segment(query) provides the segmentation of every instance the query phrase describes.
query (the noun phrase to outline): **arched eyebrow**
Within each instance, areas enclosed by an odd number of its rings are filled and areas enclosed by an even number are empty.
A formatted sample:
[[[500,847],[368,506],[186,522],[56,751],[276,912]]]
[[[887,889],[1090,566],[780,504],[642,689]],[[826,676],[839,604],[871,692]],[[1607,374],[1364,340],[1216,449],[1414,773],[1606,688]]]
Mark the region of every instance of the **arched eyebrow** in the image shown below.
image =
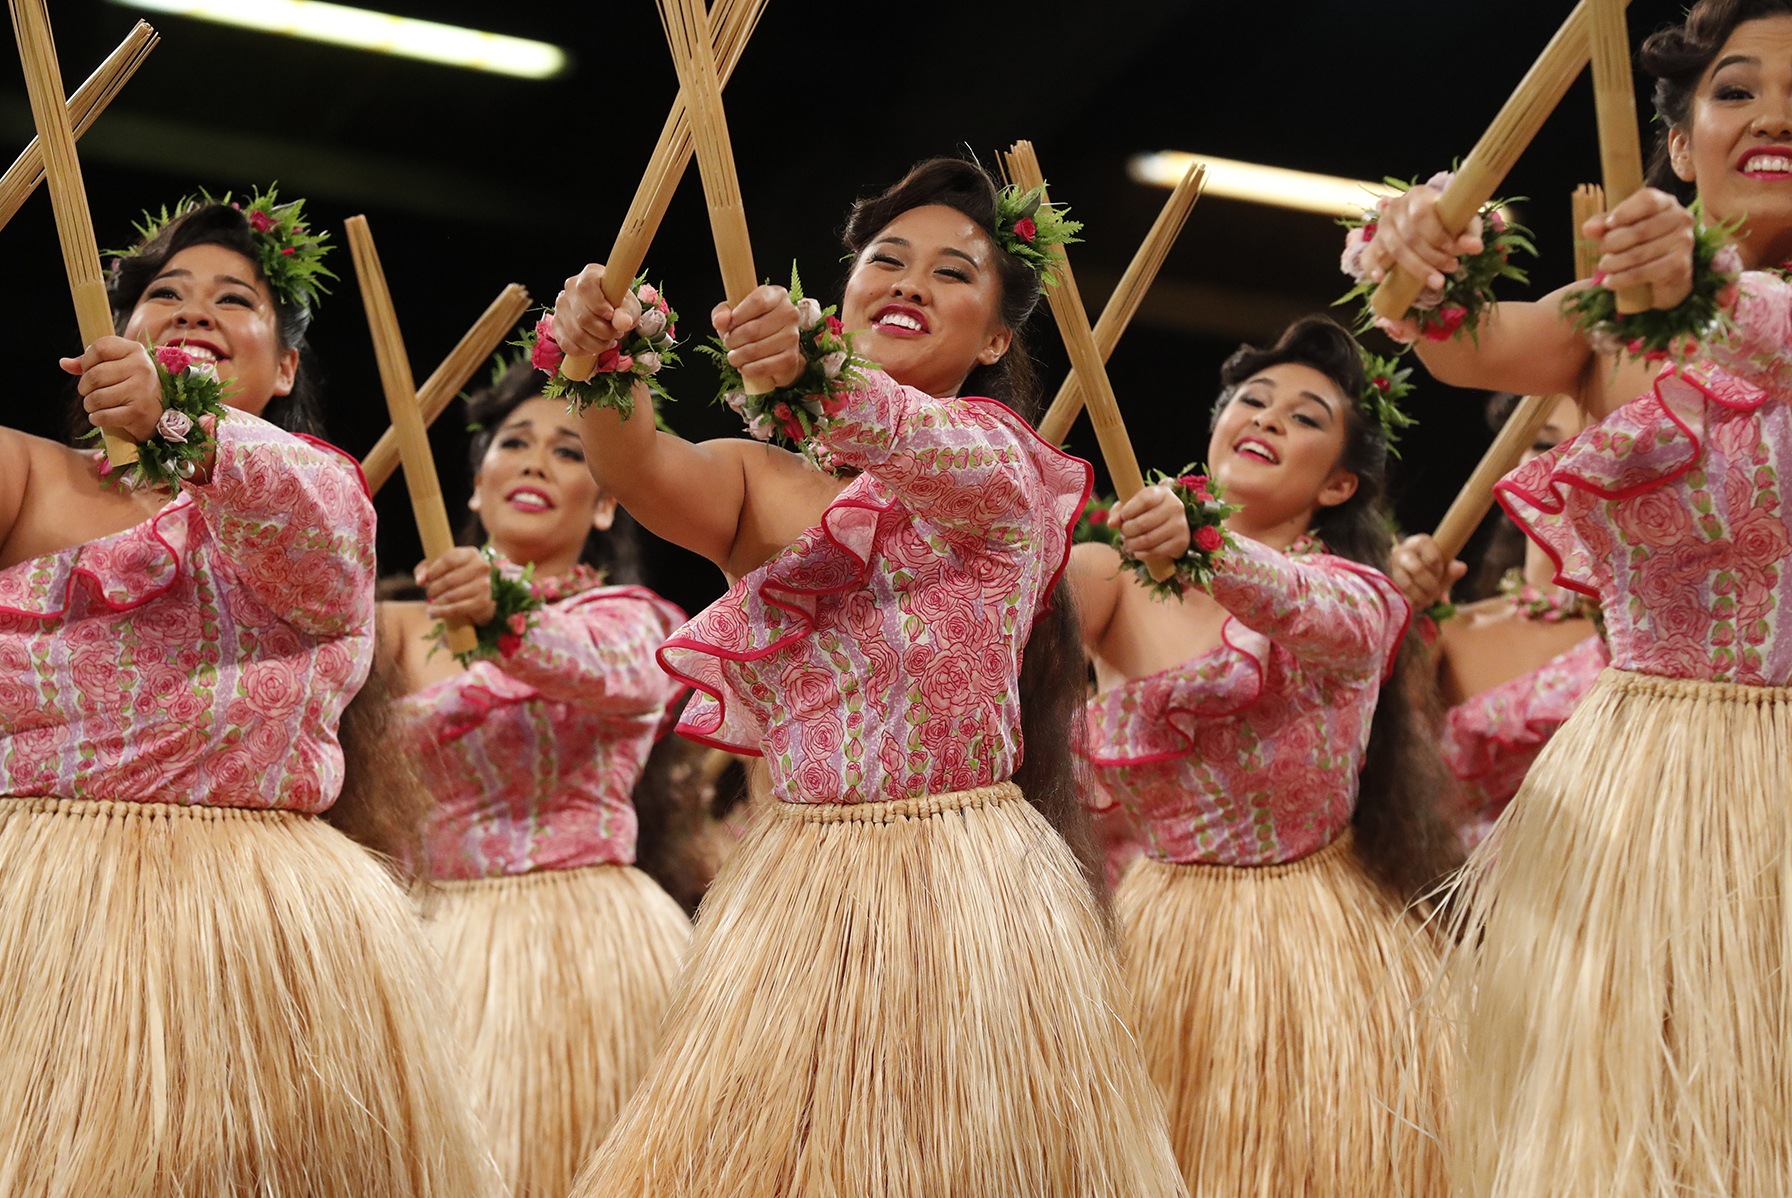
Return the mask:
[[[1714,76],[1729,66],[1738,65],[1760,66],[1760,60],[1752,56],[1740,54],[1732,54],[1718,61],[1711,69],[1710,75]]]
[[[1314,401],[1324,408],[1329,416],[1336,416],[1332,403],[1327,399],[1319,394],[1303,390],[1297,393],[1302,398]],[[1247,380],[1240,386],[1245,386],[1260,383],[1274,390],[1275,386],[1274,382],[1266,376],[1257,376]]]
[[[983,265],[977,258],[957,248],[948,246],[941,248],[940,253],[959,258],[979,268]],[[897,236],[888,236],[879,239],[874,245],[894,245],[909,249],[913,249],[912,243],[905,238]]]
[[[507,431],[524,430],[535,432],[533,419],[529,417],[507,419],[496,431],[502,433]],[[551,431],[551,436],[565,437],[576,441],[580,439],[578,431],[560,426],[554,426]]]
[[[192,271],[182,268],[166,269],[155,277],[152,282],[171,277],[190,279],[194,277]],[[218,275],[214,277],[214,282],[221,282],[241,286],[250,290],[255,291],[255,284],[230,275]]]

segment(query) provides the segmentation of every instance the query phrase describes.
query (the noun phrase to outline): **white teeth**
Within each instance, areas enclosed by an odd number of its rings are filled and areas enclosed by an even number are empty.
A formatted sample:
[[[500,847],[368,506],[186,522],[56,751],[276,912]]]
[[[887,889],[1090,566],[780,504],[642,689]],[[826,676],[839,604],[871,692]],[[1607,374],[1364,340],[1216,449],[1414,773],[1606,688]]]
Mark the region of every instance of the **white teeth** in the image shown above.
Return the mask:
[[[1792,173],[1792,159],[1784,156],[1768,155],[1757,155],[1749,161],[1748,169],[1763,172]]]
[[[218,361],[218,355],[208,347],[183,343],[176,343],[182,350],[197,361],[214,363]]]
[[[921,331],[921,325],[919,321],[905,314],[897,313],[889,313],[879,319],[880,324],[893,326],[914,331]]]
[[[547,510],[549,504],[538,495],[527,492],[520,492],[510,497],[510,502],[516,506],[535,511]]]

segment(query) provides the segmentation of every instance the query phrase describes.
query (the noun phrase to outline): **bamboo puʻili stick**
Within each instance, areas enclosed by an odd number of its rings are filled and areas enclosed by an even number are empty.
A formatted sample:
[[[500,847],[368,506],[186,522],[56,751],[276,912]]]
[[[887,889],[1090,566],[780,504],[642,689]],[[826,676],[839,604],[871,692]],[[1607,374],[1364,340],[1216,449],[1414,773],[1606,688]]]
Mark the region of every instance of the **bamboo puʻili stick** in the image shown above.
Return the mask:
[[[694,143],[728,304],[737,306],[755,288],[757,279],[731,143],[711,46],[708,19],[703,0],[657,0],[690,118]],[[772,389],[768,380],[748,375],[742,382],[748,394],[762,394]]]
[[[52,32],[44,0],[8,0],[35,124],[41,147],[62,253],[84,346],[115,332],[61,79]],[[108,460],[114,467],[137,461],[137,448],[127,437],[107,429],[102,436]]]
[[[1437,202],[1435,213],[1445,229],[1459,235],[1489,200],[1588,60],[1591,46],[1591,0],[1580,0],[1486,130]],[[1394,320],[1404,317],[1423,288],[1423,280],[1396,266],[1390,269],[1371,299],[1375,314]]]
[[[116,96],[160,41],[155,29],[140,20],[121,43],[67,101],[66,108],[74,137],[81,137]],[[39,140],[34,137],[0,179],[0,227],[8,223],[44,178],[44,156]]]
[[[1170,249],[1180,233],[1204,185],[1205,165],[1194,161],[1177,184],[1108,301],[1095,325],[1094,336],[1104,362],[1110,357],[1151,286]],[[1037,427],[1041,438],[1054,445],[1061,444],[1086,401],[1076,372],[1072,369]]]
[[[658,228],[693,155],[694,147],[683,90],[679,91],[605,265],[604,293],[611,305],[621,303],[629,283],[639,273]],[[709,16],[719,85],[724,86],[732,74],[768,0],[718,0]],[[560,365],[560,373],[569,380],[584,381],[592,375],[597,359],[592,356],[568,356]]]
[[[1521,399],[1437,526],[1434,539],[1447,562],[1458,557],[1492,505],[1494,484],[1514,467],[1525,449],[1534,442],[1560,395],[1542,395]],[[1603,194],[1597,186],[1581,185],[1572,196],[1577,277],[1585,279],[1592,274],[1596,252],[1590,258],[1579,230],[1587,219],[1605,209]],[[1589,366],[1589,376],[1597,371],[1596,361]]]
[[[1144,479],[1126,431],[1103,359],[1067,259],[1060,247],[1056,283],[1045,292],[1071,361],[1087,392],[1087,406],[1102,454],[1119,499],[1125,501],[1144,488]],[[1030,141],[1016,141],[1005,157],[1009,175],[1024,190],[1044,187],[1043,174]],[[1153,578],[1162,581],[1174,574],[1174,564],[1163,558],[1145,559]]]
[[[1615,207],[1643,187],[1643,169],[1625,12],[1625,0],[1591,0],[1591,60],[1604,192],[1609,205]],[[1624,315],[1653,308],[1653,287],[1646,284],[1615,292],[1616,311]]]
[[[365,217],[356,215],[345,221],[345,230],[363,298],[393,429],[396,433],[413,510],[426,558],[433,561],[455,548],[415,385],[383,271]],[[451,653],[466,653],[477,647],[477,636],[472,626],[464,620],[446,621],[446,641]]]
[[[418,404],[425,429],[433,424],[457,394],[465,387],[480,364],[490,357],[528,308],[530,296],[522,286],[513,283],[506,287],[424,383],[418,394]],[[379,439],[363,460],[361,467],[371,493],[377,494],[400,464],[398,434],[390,427]]]

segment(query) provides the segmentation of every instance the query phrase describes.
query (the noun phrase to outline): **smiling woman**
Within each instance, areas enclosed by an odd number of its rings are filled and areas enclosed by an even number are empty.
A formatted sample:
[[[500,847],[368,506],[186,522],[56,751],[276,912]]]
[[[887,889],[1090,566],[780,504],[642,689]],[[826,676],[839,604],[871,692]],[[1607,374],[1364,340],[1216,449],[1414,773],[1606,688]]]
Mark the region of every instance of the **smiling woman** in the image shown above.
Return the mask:
[[[1447,381],[1478,389],[1576,393],[1589,364],[1609,380],[1583,431],[1521,466],[1495,488],[1502,504],[1554,564],[1553,583],[1599,601],[1607,622],[1611,664],[1540,754],[1518,793],[1464,872],[1459,898],[1467,921],[1454,951],[1461,1015],[1454,1185],[1459,1194],[1528,1198],[1565,1194],[1792,1193],[1792,991],[1792,823],[1792,758],[1785,752],[1792,703],[1792,517],[1781,481],[1792,468],[1792,288],[1782,271],[1792,246],[1792,51],[1792,4],[1785,0],[1698,0],[1681,24],[1651,35],[1642,52],[1664,128],[1655,179],[1697,195],[1707,222],[1736,225],[1735,250],[1746,270],[1724,296],[1735,328],[1696,347],[1685,363],[1599,363],[1554,294],[1532,304],[1499,304],[1474,339],[1419,345],[1420,356]],[[1677,306],[1693,287],[1693,214],[1667,191],[1645,190],[1583,225],[1610,288],[1650,282],[1658,306]],[[1370,251],[1430,271],[1449,270],[1468,247],[1442,233],[1426,201],[1409,194],[1391,203]]]
[[[433,1005],[427,951],[401,894],[376,861],[322,819],[353,784],[394,803],[380,759],[344,749],[373,648],[373,510],[352,459],[254,414],[305,422],[302,347],[319,264],[283,262],[296,210],[258,196],[246,212],[213,203],[181,208],[111,276],[116,335],[65,361],[94,425],[207,445],[173,487],[109,485],[94,454],[0,430],[0,457],[24,460],[24,488],[0,494],[0,636],[0,934],[0,1173],[17,1192],[151,1195],[297,1188],[368,1195],[487,1196],[501,1189],[442,1041],[425,1020]],[[230,404],[208,429],[165,422],[162,378],[146,346],[179,347],[193,369],[217,373]]]

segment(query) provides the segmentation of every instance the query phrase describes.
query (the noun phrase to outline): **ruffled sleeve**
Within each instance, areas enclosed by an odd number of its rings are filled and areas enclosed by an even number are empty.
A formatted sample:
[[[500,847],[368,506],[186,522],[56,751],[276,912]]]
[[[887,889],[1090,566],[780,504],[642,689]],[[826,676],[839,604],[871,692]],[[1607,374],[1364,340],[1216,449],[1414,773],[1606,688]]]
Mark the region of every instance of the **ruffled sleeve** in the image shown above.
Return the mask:
[[[662,709],[675,699],[681,687],[659,667],[654,654],[672,631],[686,619],[682,610],[642,587],[611,587],[588,591],[542,609],[518,649],[498,663],[502,671],[544,697],[590,711],[633,716]]]
[[[1054,504],[1043,523],[1069,528],[1080,511],[1088,488],[1089,466],[1046,445],[1017,414],[995,401],[976,398],[938,398],[899,384],[880,371],[870,371],[865,386],[852,393],[838,415],[821,423],[817,441],[841,463],[870,473],[912,513],[945,528],[1010,546],[1024,542],[1041,517],[1034,509],[1041,492],[1041,475]]]
[[[1235,546],[1222,553],[1210,591],[1237,621],[1300,659],[1346,674],[1363,662],[1377,663],[1384,678],[1390,670],[1411,618],[1410,605],[1392,582],[1378,571],[1328,554],[1296,559],[1246,537],[1234,537]]]
[[[209,482],[182,484],[219,548],[223,568],[281,620],[304,632],[328,638],[368,629],[374,613],[374,510],[355,460],[323,443],[291,435],[247,413],[232,411],[216,422],[216,458]]]

